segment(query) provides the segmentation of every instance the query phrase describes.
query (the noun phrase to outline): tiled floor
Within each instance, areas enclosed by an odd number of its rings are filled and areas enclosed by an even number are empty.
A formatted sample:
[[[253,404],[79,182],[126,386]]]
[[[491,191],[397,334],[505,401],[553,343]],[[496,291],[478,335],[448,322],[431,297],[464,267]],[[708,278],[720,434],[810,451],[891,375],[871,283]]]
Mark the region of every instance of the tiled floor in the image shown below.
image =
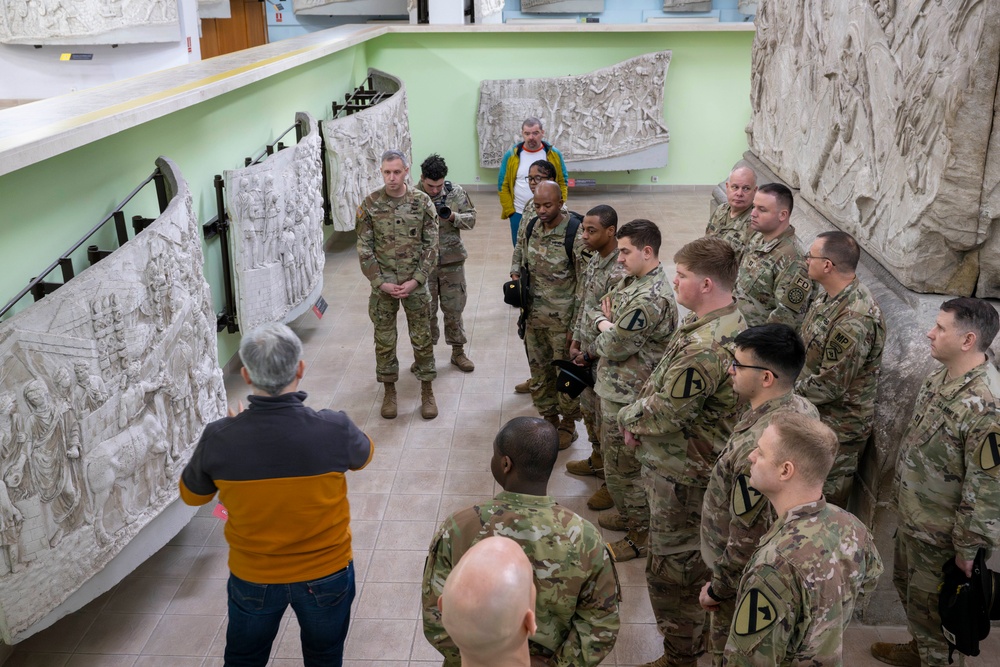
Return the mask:
[[[529,397],[513,394],[512,386],[528,377],[523,348],[516,335],[514,311],[502,303],[500,289],[510,266],[509,226],[500,220],[496,196],[473,192],[479,211],[479,227],[464,235],[471,256],[467,264],[469,299],[465,317],[475,372],[467,375],[447,363],[449,350],[443,342],[436,348],[440,374],[434,385],[441,416],[428,422],[419,417],[419,384],[408,371],[400,374],[400,417],[390,422],[379,417],[381,393],[374,379],[374,354],[366,305],[369,288],[358,267],[352,235],[340,235],[327,255],[325,295],[330,305],[322,321],[309,314],[293,325],[305,343],[307,370],[302,385],[313,408],[344,409],[374,440],[378,448],[371,466],[349,477],[358,590],[347,648],[347,666],[440,665],[439,656],[423,638],[419,620],[419,582],[426,548],[436,526],[446,515],[497,491],[488,467],[492,440],[501,423],[517,415],[535,415]],[[227,550],[220,522],[211,516],[211,503],[170,543],[105,596],[18,646],[7,667],[171,667],[222,666],[226,617]],[[642,216],[659,222],[665,234],[661,257],[667,261],[681,245],[700,236],[708,215],[708,188],[698,193],[572,195],[571,208],[583,212],[599,202],[615,205],[623,221]],[[658,658],[661,646],[644,585],[642,561],[632,561],[618,566],[623,596],[621,630],[615,650],[603,664],[627,666]],[[586,456],[589,446],[584,435],[560,458],[549,489],[559,501],[596,523],[596,514],[586,508],[585,500],[597,487],[597,480],[567,475],[563,463]],[[854,627],[849,631],[844,665],[878,665],[866,652],[871,640],[905,641],[903,629]],[[271,666],[301,665],[296,622],[287,618],[275,644]],[[991,658],[966,661],[970,665],[1000,664],[997,633],[983,650]],[[400,367],[407,369],[413,358],[401,323]],[[227,378],[232,403],[245,393],[236,376]]]

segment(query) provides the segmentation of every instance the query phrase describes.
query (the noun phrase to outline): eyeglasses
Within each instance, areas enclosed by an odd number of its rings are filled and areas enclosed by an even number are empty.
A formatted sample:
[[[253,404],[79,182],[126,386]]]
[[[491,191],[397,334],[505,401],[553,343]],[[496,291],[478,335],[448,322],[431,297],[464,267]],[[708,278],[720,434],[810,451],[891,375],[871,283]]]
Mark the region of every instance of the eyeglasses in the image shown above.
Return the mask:
[[[526,176],[525,179],[528,183],[539,183],[547,179],[543,176]]]
[[[771,369],[759,366],[743,364],[739,362],[734,358],[730,363],[731,367],[735,369],[752,369],[770,372],[775,379],[778,379],[778,376]]]
[[[831,265],[836,266],[835,262],[828,257],[822,256],[815,256],[807,254],[802,258],[807,261],[814,259],[820,259],[830,261]]]

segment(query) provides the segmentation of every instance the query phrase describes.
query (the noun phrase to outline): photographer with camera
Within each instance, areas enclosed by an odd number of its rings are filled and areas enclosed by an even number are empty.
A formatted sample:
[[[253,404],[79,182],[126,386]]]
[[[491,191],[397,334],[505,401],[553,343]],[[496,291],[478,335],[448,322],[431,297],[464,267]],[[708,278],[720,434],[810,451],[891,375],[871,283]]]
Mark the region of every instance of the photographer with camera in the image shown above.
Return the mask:
[[[431,154],[421,165],[421,174],[417,189],[430,196],[437,210],[439,227],[439,257],[436,269],[428,281],[431,293],[430,318],[433,343],[437,345],[440,335],[437,314],[439,302],[444,319],[445,340],[452,348],[451,363],[464,372],[472,372],[475,366],[465,353],[464,346],[467,342],[462,316],[467,300],[467,294],[464,264],[468,254],[461,240],[460,230],[472,230],[476,221],[476,211],[469,197],[461,186],[445,180],[448,170],[445,160],[437,154]]]

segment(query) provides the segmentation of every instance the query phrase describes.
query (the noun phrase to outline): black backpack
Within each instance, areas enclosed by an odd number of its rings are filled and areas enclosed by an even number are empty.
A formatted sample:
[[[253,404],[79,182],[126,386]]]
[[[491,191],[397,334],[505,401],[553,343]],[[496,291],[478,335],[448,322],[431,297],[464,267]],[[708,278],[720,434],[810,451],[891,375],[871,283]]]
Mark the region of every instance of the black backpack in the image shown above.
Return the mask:
[[[568,258],[571,263],[574,261],[573,254],[573,248],[583,217],[580,213],[573,211],[569,211],[570,218],[568,222],[565,236],[564,245]],[[530,238],[536,223],[538,220],[538,216],[534,216],[528,223],[525,234],[525,241],[526,245]]]

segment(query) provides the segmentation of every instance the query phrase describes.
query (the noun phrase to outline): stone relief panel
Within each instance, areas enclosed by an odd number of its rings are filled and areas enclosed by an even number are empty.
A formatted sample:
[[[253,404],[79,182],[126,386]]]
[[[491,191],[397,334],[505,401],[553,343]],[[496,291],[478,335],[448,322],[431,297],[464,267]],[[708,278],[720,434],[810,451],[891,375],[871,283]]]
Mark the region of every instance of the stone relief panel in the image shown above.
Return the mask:
[[[215,318],[209,287],[202,274],[200,230],[186,183],[168,159],[157,160],[166,177],[171,200],[165,212],[138,236],[49,295],[0,324],[0,637],[11,644],[103,567],[166,506],[178,498],[177,480],[205,424],[226,414],[226,394],[217,358]]]
[[[751,78],[752,119],[748,127],[750,150],[838,227],[855,235],[864,248],[908,288],[922,292],[971,295],[981,268],[1000,261],[979,252],[990,230],[991,217],[980,208],[1000,61],[1000,32],[990,27],[1000,24],[1000,3],[976,0],[897,2],[890,0],[858,0],[803,3],[793,0],[775,0],[758,6]]]
[[[668,12],[707,12],[711,10],[712,6],[711,0],[664,0],[663,5],[663,11]]]
[[[297,14],[326,15],[386,15],[399,16],[407,13],[407,0],[292,0],[293,11]]]
[[[481,22],[480,19],[491,16],[501,14],[504,8],[505,4],[504,0],[476,0],[475,9],[475,15],[477,22]]]
[[[321,292],[325,254],[322,247],[323,231],[321,143],[317,121],[308,113],[296,113],[296,120],[308,128],[297,145],[278,151],[256,165],[224,172],[227,211],[232,226],[230,235],[239,322],[242,331],[249,331],[264,323],[279,321],[288,322],[298,317],[310,307]]]
[[[739,13],[745,16],[753,17],[757,11],[758,0],[739,0],[737,8]]]
[[[329,197],[334,229],[338,231],[354,230],[357,207],[367,195],[384,185],[380,170],[381,153],[389,149],[398,149],[410,158],[411,152],[411,141],[408,123],[408,112],[405,87],[399,79],[380,70],[369,69],[375,90],[391,94],[388,98],[371,107],[348,116],[321,122],[325,146]]]
[[[976,292],[977,296],[1000,298],[1000,223],[1000,152],[1000,95],[998,95],[995,105],[992,130],[986,158],[985,175],[983,188],[981,216],[991,223],[990,233],[986,243],[980,251],[980,274]]]
[[[563,12],[567,13],[590,12],[594,12],[599,13],[604,11],[604,0],[521,0],[520,7],[521,11],[525,13],[558,13]],[[500,3],[502,9],[504,3]]]
[[[1,0],[0,5],[0,44],[107,44],[179,41],[180,37],[177,0]]]
[[[533,79],[485,80],[481,83],[477,126],[481,167],[498,168],[503,155],[516,141],[521,141],[520,126],[525,117],[534,116],[543,120],[547,140],[558,148],[568,163],[623,158],[611,167],[595,164],[586,168],[593,170],[640,168],[666,165],[665,151],[660,164],[649,164],[640,157],[642,150],[658,146],[667,147],[669,132],[663,120],[664,84],[671,55],[670,50],[643,55],[584,75]]]

